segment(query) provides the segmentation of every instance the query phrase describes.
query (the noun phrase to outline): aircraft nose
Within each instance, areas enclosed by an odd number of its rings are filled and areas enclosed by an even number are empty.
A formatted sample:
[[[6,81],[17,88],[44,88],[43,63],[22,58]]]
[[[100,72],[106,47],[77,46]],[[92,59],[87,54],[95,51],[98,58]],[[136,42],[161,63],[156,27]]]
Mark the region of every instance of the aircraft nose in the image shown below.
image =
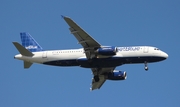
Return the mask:
[[[168,58],[168,54],[164,52],[163,51],[162,56],[167,59]]]

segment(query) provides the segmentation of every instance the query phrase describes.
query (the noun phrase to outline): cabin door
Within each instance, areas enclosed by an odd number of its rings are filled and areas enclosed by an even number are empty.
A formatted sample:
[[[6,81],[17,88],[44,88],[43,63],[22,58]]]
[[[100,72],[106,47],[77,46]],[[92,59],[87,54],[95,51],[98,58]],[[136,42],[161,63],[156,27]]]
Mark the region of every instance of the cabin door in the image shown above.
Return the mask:
[[[144,53],[148,53],[149,49],[149,47],[145,46],[143,51]]]
[[[42,54],[42,58],[47,58],[47,52],[45,50]]]

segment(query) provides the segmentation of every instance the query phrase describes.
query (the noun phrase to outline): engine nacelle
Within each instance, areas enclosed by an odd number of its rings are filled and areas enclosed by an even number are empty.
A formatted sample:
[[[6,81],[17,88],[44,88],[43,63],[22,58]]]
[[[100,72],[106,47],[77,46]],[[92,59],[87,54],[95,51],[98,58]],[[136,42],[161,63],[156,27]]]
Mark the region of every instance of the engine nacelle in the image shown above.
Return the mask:
[[[111,46],[108,46],[104,47],[98,48],[96,52],[101,55],[116,55],[117,51],[118,51],[117,48],[118,47]]]
[[[113,72],[108,74],[107,77],[107,79],[112,80],[124,80],[128,77],[127,76],[125,71],[114,70]]]

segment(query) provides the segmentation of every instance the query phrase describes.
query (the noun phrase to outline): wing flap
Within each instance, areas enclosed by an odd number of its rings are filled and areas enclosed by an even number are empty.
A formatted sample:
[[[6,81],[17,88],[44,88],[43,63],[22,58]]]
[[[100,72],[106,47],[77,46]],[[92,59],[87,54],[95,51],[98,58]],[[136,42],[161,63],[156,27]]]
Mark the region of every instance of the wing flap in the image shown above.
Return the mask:
[[[114,72],[112,71],[116,68],[115,67],[111,67],[109,68],[91,68],[92,71],[94,75],[97,75],[97,73],[101,75],[102,75],[109,72]]]

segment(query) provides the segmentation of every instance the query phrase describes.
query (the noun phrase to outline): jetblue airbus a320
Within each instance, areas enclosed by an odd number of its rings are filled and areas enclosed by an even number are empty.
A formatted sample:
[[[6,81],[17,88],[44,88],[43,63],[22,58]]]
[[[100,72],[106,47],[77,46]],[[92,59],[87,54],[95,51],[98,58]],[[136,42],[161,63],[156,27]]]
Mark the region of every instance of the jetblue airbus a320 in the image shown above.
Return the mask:
[[[56,66],[78,66],[91,69],[93,74],[92,85],[91,90],[97,89],[101,89],[100,88],[106,80],[125,80],[127,76],[125,71],[115,70],[116,67],[119,66],[126,64],[130,64],[143,63],[145,66],[145,70],[149,70],[147,64],[149,63],[162,61],[168,58],[168,54],[167,54],[159,49],[160,48],[149,46],[134,46],[126,47],[106,46],[102,45],[94,39],[79,26],[71,19],[63,16],[63,18],[67,23],[70,27],[70,31],[75,37],[78,41],[78,43],[82,45],[83,48],[78,49],[58,50],[43,50],[42,48],[29,33],[24,32],[20,33],[22,44],[20,44],[17,42],[13,42],[14,46],[16,47],[20,54],[14,56],[15,59],[23,60],[24,62],[24,68],[28,68],[34,63]]]

